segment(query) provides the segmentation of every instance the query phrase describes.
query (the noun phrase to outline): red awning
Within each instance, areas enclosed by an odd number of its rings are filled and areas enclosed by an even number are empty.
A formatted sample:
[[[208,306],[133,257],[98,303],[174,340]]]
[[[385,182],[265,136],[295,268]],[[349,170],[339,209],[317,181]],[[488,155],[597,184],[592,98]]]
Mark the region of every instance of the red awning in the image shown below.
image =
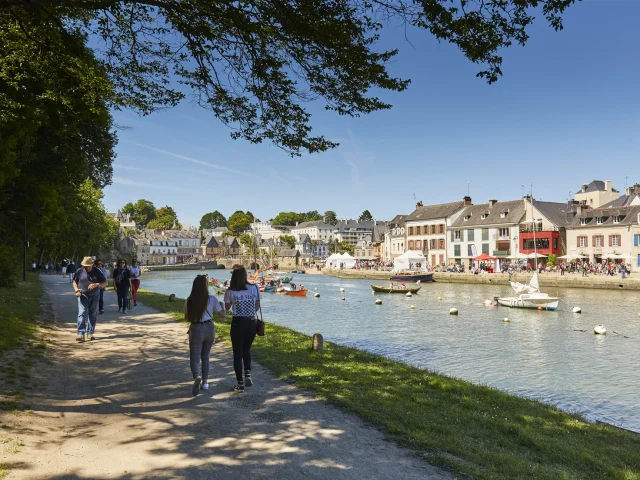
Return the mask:
[[[472,259],[474,261],[481,261],[496,260],[496,257],[492,257],[485,253],[482,253],[482,254]]]

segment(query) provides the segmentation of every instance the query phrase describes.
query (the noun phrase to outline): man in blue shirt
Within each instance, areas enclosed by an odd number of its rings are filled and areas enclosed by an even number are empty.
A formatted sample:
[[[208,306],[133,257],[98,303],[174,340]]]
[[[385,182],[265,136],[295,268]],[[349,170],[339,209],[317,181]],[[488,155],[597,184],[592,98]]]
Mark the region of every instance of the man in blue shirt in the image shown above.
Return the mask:
[[[94,267],[94,260],[90,257],[84,257],[81,263],[82,268],[78,269],[74,274],[72,283],[75,293],[78,298],[77,341],[82,342],[88,337],[89,340],[93,340],[97,319],[100,294],[100,287],[106,287],[108,283],[101,271]]]

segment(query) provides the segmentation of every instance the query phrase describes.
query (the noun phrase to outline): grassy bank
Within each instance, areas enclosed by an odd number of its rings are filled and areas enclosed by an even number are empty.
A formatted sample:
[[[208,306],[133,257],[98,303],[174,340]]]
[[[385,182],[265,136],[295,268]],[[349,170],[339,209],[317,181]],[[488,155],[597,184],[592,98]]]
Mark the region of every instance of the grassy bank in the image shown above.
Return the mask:
[[[401,444],[416,451],[430,462],[476,478],[497,479],[529,478],[540,479],[610,478],[640,480],[640,436],[607,425],[587,423],[582,419],[538,402],[523,399],[495,390],[433,373],[351,348],[325,342],[325,355],[319,355],[310,350],[311,338],[289,329],[268,323],[266,337],[257,339],[252,349],[255,359],[279,377],[315,393],[332,403],[357,414],[392,437]],[[142,302],[182,320],[184,301],[170,303],[167,296],[144,291],[139,294]],[[216,334],[226,339],[229,333],[229,319],[216,323]]]
[[[0,358],[9,351],[21,345],[33,336],[37,329],[36,320],[41,308],[40,304],[42,293],[41,285],[37,275],[28,274],[27,282],[20,282],[16,288],[0,288]]]

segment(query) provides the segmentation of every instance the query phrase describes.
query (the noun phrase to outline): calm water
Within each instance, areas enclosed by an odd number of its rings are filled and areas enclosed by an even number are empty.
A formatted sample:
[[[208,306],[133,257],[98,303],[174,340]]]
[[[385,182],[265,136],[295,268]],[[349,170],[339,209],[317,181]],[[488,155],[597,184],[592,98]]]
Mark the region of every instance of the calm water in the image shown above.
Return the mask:
[[[579,413],[591,420],[601,420],[640,432],[640,371],[638,359],[640,352],[640,292],[568,289],[560,291],[546,290],[561,297],[559,311],[551,312],[484,306],[483,300],[512,293],[509,287],[436,283],[424,285],[419,293],[411,298],[400,295],[371,294],[370,281],[341,279],[319,275],[294,275],[294,282],[310,289],[308,297],[293,297],[269,293],[264,294],[263,311],[266,320],[309,334],[320,331],[326,340],[355,347],[449,375],[555,405],[565,410]],[[142,279],[142,288],[187,298],[195,272],[150,272]],[[206,273],[220,280],[230,278],[230,271],[214,270]],[[593,327],[601,322],[609,329],[606,336],[593,335]],[[573,306],[581,306],[583,314],[572,314]],[[459,316],[448,315],[451,307],[459,309]],[[376,298],[384,300],[380,307],[374,304]],[[312,297],[315,292],[321,293],[320,299]],[[510,323],[503,322],[504,317],[510,318]]]

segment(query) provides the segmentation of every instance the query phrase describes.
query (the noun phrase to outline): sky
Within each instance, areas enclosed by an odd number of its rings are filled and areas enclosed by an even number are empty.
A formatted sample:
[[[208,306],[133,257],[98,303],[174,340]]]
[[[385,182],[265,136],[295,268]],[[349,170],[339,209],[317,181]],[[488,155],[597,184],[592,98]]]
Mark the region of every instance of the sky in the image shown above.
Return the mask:
[[[541,15],[529,32],[531,38],[525,47],[514,46],[504,52],[503,77],[494,85],[474,76],[482,68],[469,62],[454,46],[439,42],[423,31],[399,28],[389,28],[380,42],[380,48],[400,48],[400,52],[388,66],[392,75],[412,80],[405,92],[381,92],[379,96],[394,108],[353,119],[325,112],[319,102],[308,105],[315,133],[340,142],[340,146],[328,152],[295,158],[271,144],[253,145],[243,140],[231,140],[230,131],[211,113],[186,101],[177,107],[141,117],[130,111],[113,112],[119,138],[112,185],[105,187],[104,205],[112,212],[143,197],[158,206],[172,205],[183,224],[198,225],[203,214],[216,210],[228,217],[236,210],[249,210],[262,220],[269,220],[282,211],[334,210],[339,218],[356,218],[367,208],[377,220],[387,220],[413,211],[417,200],[429,204],[458,201],[469,192],[474,204],[519,198],[532,187],[536,199],[564,202],[585,183],[595,179],[612,180],[616,190],[640,181],[640,30],[636,25],[640,14],[640,0],[587,0],[570,8],[564,16],[564,31],[555,32]]]

